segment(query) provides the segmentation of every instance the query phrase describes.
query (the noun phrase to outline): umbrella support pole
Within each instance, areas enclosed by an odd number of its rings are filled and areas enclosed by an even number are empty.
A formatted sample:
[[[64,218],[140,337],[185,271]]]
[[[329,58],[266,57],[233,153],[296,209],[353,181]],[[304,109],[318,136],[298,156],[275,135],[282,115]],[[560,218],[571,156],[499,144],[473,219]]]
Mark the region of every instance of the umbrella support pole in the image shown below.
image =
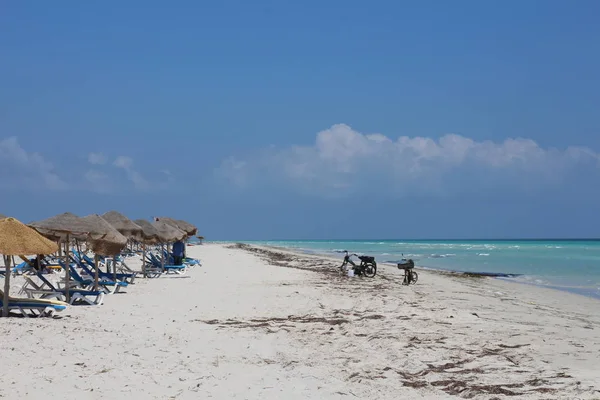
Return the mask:
[[[144,242],[142,245],[142,273],[144,278],[147,278],[146,269],[146,263],[145,259],[146,255],[146,246]]]
[[[113,263],[112,267],[113,273],[113,282],[117,283],[117,259],[119,256],[119,254],[117,254],[113,256]]]
[[[161,248],[160,246],[161,252],[161,269],[164,274],[165,271],[164,267],[165,263],[164,246],[164,245],[165,244],[161,244]]]
[[[98,290],[99,274],[99,258],[98,254],[94,254],[94,263],[95,267],[94,272],[94,290],[96,291]]]
[[[9,256],[4,256],[5,270],[5,274],[3,304],[3,309],[2,313],[3,317],[9,317],[9,301],[10,281],[11,267],[10,269],[11,261]]]
[[[69,251],[69,235],[67,234],[65,242],[65,291],[66,303],[70,303],[70,274]]]

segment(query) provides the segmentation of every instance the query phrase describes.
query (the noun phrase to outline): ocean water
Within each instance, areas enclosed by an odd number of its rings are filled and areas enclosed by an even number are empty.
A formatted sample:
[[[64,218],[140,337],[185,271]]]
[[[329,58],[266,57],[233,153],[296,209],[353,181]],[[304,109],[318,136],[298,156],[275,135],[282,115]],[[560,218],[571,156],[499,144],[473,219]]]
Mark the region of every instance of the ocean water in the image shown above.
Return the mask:
[[[403,258],[412,258],[418,266],[433,269],[464,272],[477,272],[519,275],[507,279],[574,292],[588,296],[600,298],[600,240],[472,240],[468,241],[454,240],[415,240],[323,241],[277,241],[245,242],[250,243],[291,248],[309,253],[317,253],[343,257],[340,250],[375,256],[378,262],[395,262]]]

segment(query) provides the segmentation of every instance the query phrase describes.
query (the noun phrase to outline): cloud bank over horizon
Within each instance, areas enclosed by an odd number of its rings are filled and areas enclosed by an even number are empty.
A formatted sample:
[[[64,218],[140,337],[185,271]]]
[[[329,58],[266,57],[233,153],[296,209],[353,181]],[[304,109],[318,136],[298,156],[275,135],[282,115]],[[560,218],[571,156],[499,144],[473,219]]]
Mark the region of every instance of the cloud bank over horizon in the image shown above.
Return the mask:
[[[27,150],[21,146],[17,137],[0,138],[0,187],[10,190],[25,191],[39,190],[62,191],[71,189],[84,190],[100,194],[111,194],[121,192],[127,192],[131,190],[143,192],[166,190],[172,180],[171,174],[167,171],[158,171],[152,175],[155,179],[148,179],[144,176],[152,172],[141,173],[134,165],[134,161],[131,157],[122,155],[110,156],[100,152],[91,152],[84,156],[71,156],[68,160],[68,168],[59,168],[50,159],[51,157]]]
[[[215,172],[240,190],[265,186],[290,187],[295,190],[320,196],[335,197],[372,191],[401,196],[413,194],[428,195],[444,195],[478,191],[511,190],[526,192],[549,188],[559,188],[568,180],[581,173],[600,175],[600,153],[583,146],[570,146],[564,149],[544,148],[531,139],[521,138],[508,138],[501,142],[479,141],[456,134],[446,134],[439,138],[400,136],[395,139],[378,133],[364,134],[356,131],[346,124],[337,124],[316,134],[314,144],[307,146],[292,146],[285,148],[270,147],[243,157],[228,157]]]
[[[394,137],[377,133],[367,134],[356,131],[346,124],[337,124],[317,133],[311,145],[270,146],[225,158],[215,169],[214,181],[208,182],[202,178],[197,182],[185,183],[202,187],[209,183],[214,187],[233,188],[242,191],[285,191],[289,193],[302,193],[318,198],[338,198],[356,194],[367,196],[376,193],[393,199],[412,195],[427,196],[443,196],[459,194],[494,193],[501,191],[525,194],[543,190],[560,190],[566,187],[581,187],[600,178],[600,153],[588,147],[571,146],[561,149],[543,147],[529,138],[508,138],[500,142],[480,141],[457,134],[447,134],[438,138],[402,136]],[[17,137],[0,138],[0,186],[7,189],[27,190],[42,189],[57,191],[76,188],[100,194],[131,192],[148,192],[169,190],[176,177],[162,165],[140,164],[130,156],[119,154],[106,154],[100,151],[91,152],[64,159],[56,155],[33,152],[21,146]]]
[[[16,137],[11,137],[4,139],[0,139],[0,186],[6,189],[15,189],[17,185],[22,188],[33,189],[33,190],[41,188],[53,190],[61,190],[67,188],[68,184],[58,175],[53,164],[45,159],[42,155],[36,152],[29,152],[21,147]]]

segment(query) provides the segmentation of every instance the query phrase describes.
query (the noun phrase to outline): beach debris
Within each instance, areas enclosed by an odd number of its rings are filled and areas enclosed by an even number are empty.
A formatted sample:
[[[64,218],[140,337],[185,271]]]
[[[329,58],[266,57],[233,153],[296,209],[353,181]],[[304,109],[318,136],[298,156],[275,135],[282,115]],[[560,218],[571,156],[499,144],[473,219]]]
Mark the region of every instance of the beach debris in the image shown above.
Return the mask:
[[[515,349],[523,347],[530,346],[530,344],[525,344],[509,345],[499,344],[498,347],[506,349]]]
[[[334,362],[339,366],[340,378],[358,384],[369,381],[373,384],[383,384],[397,377],[404,386],[427,392],[467,398],[497,399],[518,396],[533,398],[561,398],[560,394],[568,387],[583,390],[567,369],[559,379],[555,371],[541,370],[528,348],[532,344],[502,343],[490,344],[481,340],[463,341],[463,335],[470,336],[477,328],[457,317],[456,310],[449,314],[441,303],[428,304],[421,301],[422,293],[404,293],[400,300],[397,293],[398,281],[390,274],[390,280],[381,279],[370,283],[359,280],[340,279],[335,262],[315,261],[314,257],[239,244],[231,246],[248,252],[275,266],[313,272],[308,278],[311,286],[350,293],[356,301],[346,309],[329,310],[330,304],[316,301],[314,306],[315,314],[221,320],[196,321],[213,325],[219,329],[250,329],[261,330],[265,333],[289,332],[289,337],[303,346],[308,342],[322,346],[335,347],[337,351]],[[396,363],[379,366],[358,358],[355,349],[360,347],[392,349]],[[456,335],[442,335],[443,330],[432,332],[431,327],[437,324],[454,325],[461,331]],[[294,366],[313,366],[312,357],[294,359]],[[484,277],[463,275],[463,283],[470,286],[469,277],[474,281]],[[506,371],[505,380],[490,380],[500,371]],[[385,328],[395,325],[394,335]],[[467,312],[477,318],[484,318],[476,312]],[[345,321],[338,324],[326,323],[340,319]],[[580,345],[579,341],[571,341],[571,346]],[[352,366],[361,366],[359,371],[353,370]],[[367,304],[369,309],[356,309]],[[283,360],[284,369],[290,363]],[[438,358],[437,354],[445,355],[445,359]],[[363,302],[364,297],[369,299],[368,303]]]
[[[228,320],[192,320],[195,321],[202,322],[209,325],[218,325],[222,327],[251,328],[272,327],[296,327],[285,323],[289,322],[304,324],[311,323],[318,323],[330,325],[339,325],[351,322],[345,318],[340,318],[335,316],[331,317],[319,317],[307,315],[303,316],[295,316],[291,315],[287,317],[256,318],[247,320],[226,319]]]

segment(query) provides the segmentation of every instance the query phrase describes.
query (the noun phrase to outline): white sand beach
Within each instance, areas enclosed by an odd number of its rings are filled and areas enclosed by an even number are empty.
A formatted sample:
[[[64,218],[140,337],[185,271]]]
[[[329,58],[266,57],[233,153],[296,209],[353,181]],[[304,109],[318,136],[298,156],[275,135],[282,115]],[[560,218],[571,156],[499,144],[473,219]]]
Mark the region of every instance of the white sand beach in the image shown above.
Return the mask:
[[[491,279],[457,277],[419,270],[420,278],[416,286],[401,286],[401,271],[390,266],[381,267],[375,279],[342,277],[337,271],[340,261],[279,251],[215,244],[188,247],[188,255],[200,258],[204,265],[192,268],[186,275],[137,280],[124,293],[107,296],[104,305],[96,307],[71,306],[57,319],[0,318],[1,353],[0,398],[17,399],[219,399],[446,399],[454,397],[480,399],[600,399],[600,301],[572,294]],[[22,281],[15,277],[11,294],[15,296]]]

